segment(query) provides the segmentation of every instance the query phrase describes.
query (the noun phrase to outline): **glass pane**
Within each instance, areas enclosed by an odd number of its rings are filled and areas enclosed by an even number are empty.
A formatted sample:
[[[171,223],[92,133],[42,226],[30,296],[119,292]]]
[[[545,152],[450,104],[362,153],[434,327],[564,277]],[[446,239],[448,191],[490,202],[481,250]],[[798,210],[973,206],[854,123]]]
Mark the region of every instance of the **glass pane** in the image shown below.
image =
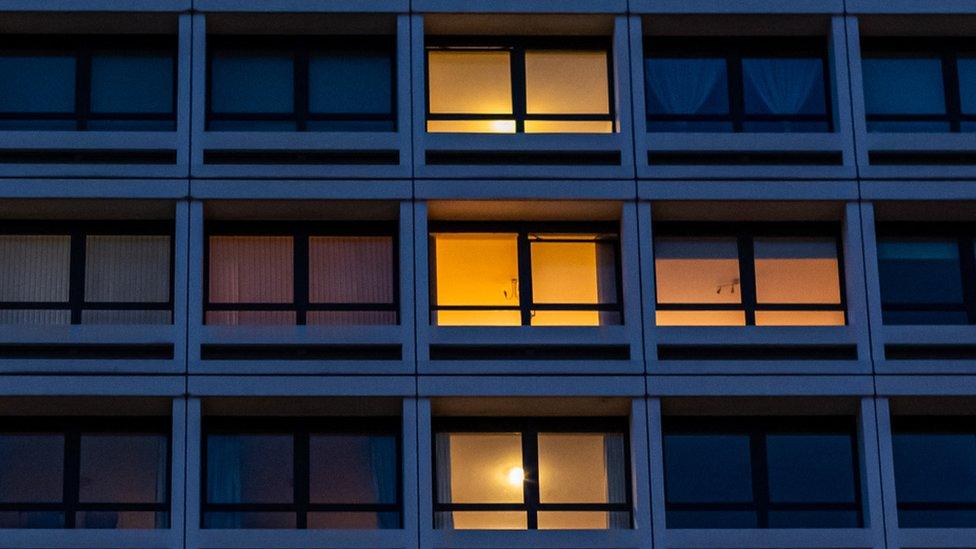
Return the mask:
[[[748,58],[742,60],[742,66],[745,91],[744,99],[746,112],[760,114],[825,114],[826,110],[823,63],[821,59],[815,58]]]
[[[770,528],[855,528],[860,526],[858,512],[851,510],[818,510],[814,511],[770,511],[768,518]]]
[[[165,310],[84,310],[82,313],[82,324],[107,325],[122,324],[146,325],[151,324],[171,324],[172,315],[171,311]]]
[[[538,530],[572,530],[593,529],[630,528],[629,513],[617,512],[589,511],[541,511],[537,513]]]
[[[472,120],[468,121],[458,120],[431,120],[427,122],[427,131],[433,133],[443,132],[468,133],[515,133],[516,126],[514,120]]]
[[[598,311],[580,311],[548,310],[542,311],[532,310],[530,325],[535,326],[586,326],[617,325],[621,324],[619,312],[609,311],[604,312]]]
[[[714,303],[736,304],[741,302],[737,241],[733,238],[681,238],[663,237],[655,239],[654,247],[657,302],[685,304]]]
[[[840,326],[845,325],[845,313],[841,311],[755,311],[755,321],[757,326]]]
[[[323,237],[309,237],[309,300],[313,303],[392,303],[394,299],[394,286],[393,241],[391,237],[341,237],[337,236]]]
[[[400,527],[400,518],[398,513],[392,512],[309,512],[308,517],[308,529],[388,529]]]
[[[656,325],[663,326],[740,326],[745,325],[745,311],[704,311],[656,311],[655,316]]]
[[[517,234],[462,233],[434,233],[435,284],[433,291],[437,305],[519,306],[518,286]],[[437,323],[444,323],[480,325],[490,320],[490,311],[440,311],[437,316]],[[509,312],[502,312],[503,317]]]
[[[213,303],[290,303],[293,298],[293,238],[286,236],[216,236],[210,237],[209,266],[209,301]]]
[[[527,528],[527,516],[525,512],[511,511],[457,511],[453,512],[444,512],[436,513],[435,522],[438,528],[469,529],[500,530],[523,530]]]
[[[526,120],[524,127],[525,133],[612,133],[614,130],[614,123],[610,121],[573,121],[557,120],[553,121],[543,120]]]
[[[67,56],[45,55],[22,55],[0,55],[0,112],[17,113],[73,113],[75,109],[75,58]]]
[[[606,51],[577,51],[529,50],[525,52],[526,105],[528,114],[609,114],[609,85],[607,61],[608,55]]]
[[[949,132],[951,128],[948,121],[943,122],[937,121],[879,121],[875,120],[867,122],[867,128],[869,132],[910,133],[932,133]]]
[[[64,524],[65,516],[63,512],[51,511],[0,511],[0,528],[33,529],[57,529],[64,528]]]
[[[758,518],[756,513],[752,511],[681,511],[667,510],[666,515],[667,528],[683,529],[700,528],[724,528],[737,529],[758,527]]]
[[[309,60],[309,110],[314,113],[392,113],[392,105],[391,58],[389,54],[378,52],[365,52],[343,51],[331,53],[314,53]]]
[[[756,238],[754,245],[757,301],[761,303],[789,304],[793,303],[828,304],[840,304],[840,288],[836,242],[831,239],[805,238]]]
[[[921,304],[956,303],[961,304],[963,300],[959,246],[955,240],[905,240],[885,239],[878,242],[879,271],[882,299],[883,303],[916,303]]]
[[[0,301],[23,302],[64,302],[68,301],[70,262],[70,236],[16,235],[0,236]]]
[[[204,514],[204,527],[218,529],[296,529],[297,514],[293,512],[209,512]]]
[[[0,310],[0,324],[70,324],[71,320],[70,310],[32,310]]]
[[[717,58],[694,59],[690,58],[650,58],[645,60],[645,76],[647,91],[647,113],[652,114],[724,114],[729,112],[727,74],[727,65],[725,59]],[[694,127],[685,131],[697,131]]]
[[[252,52],[244,53],[218,52],[213,55],[211,66],[211,107],[214,113],[292,113],[294,108],[294,64],[290,54],[277,52]]]
[[[106,52],[93,54],[91,60],[91,111],[97,113],[173,113],[174,74],[173,57],[164,53],[152,54],[119,54]]]
[[[905,510],[898,510],[898,525],[902,528],[971,528],[976,526],[976,510]]]
[[[510,55],[508,51],[429,51],[427,58],[428,67],[429,109],[431,113],[510,114],[512,110]]]
[[[766,437],[770,502],[799,503],[846,503],[855,501],[855,477],[852,444],[852,437],[847,435],[771,434]]]
[[[946,112],[941,59],[936,58],[862,58],[862,72],[864,84],[865,106],[867,114],[942,114]]]
[[[170,238],[166,236],[87,236],[86,244],[85,298],[87,302],[167,302],[170,294]]]
[[[664,437],[665,482],[667,502],[676,503],[702,503],[735,502],[744,503],[753,501],[751,456],[749,436],[733,434],[669,434]]]
[[[62,435],[32,434],[8,434],[0,434],[0,479],[0,503],[22,503],[61,502],[63,495],[64,439]],[[38,521],[47,522],[45,516],[37,516]]]
[[[80,474],[79,501],[90,503],[165,503],[168,488],[167,461],[167,438],[160,435],[82,434],[80,445]]]
[[[306,315],[306,324],[311,325],[392,325],[397,324],[397,313],[393,311],[309,311]]]
[[[352,504],[369,503],[395,503],[398,487],[396,442],[394,436],[340,435],[321,435],[315,434],[310,436],[310,502],[315,503]]]
[[[209,435],[207,439],[207,503],[291,503],[293,499],[293,437],[286,435]]]
[[[521,325],[521,313],[517,310],[444,310],[432,312],[432,323],[441,326],[517,326]]]
[[[968,314],[964,311],[900,311],[882,310],[883,324],[898,325],[949,325],[968,324]]]
[[[581,433],[540,433],[538,437],[539,481],[540,499],[542,503],[626,503],[625,461],[623,438],[621,434]]]
[[[213,325],[292,325],[296,323],[296,313],[287,311],[210,311],[206,313],[206,324]]]
[[[439,433],[436,438],[437,498],[438,503],[523,503],[523,484],[524,480],[521,435],[517,433]]]
[[[613,303],[617,301],[615,248],[612,243],[582,242],[546,242],[544,237],[531,243],[532,279],[533,303],[572,304],[586,304]]]
[[[976,58],[959,58],[957,61],[958,76],[960,84],[960,89],[961,109],[963,113],[972,114],[976,114]]]
[[[76,513],[76,527],[90,529],[157,529],[169,527],[169,513],[163,512],[121,511],[84,511]]]
[[[899,503],[976,503],[976,435],[964,433],[894,433],[893,438],[893,450],[897,498]]]

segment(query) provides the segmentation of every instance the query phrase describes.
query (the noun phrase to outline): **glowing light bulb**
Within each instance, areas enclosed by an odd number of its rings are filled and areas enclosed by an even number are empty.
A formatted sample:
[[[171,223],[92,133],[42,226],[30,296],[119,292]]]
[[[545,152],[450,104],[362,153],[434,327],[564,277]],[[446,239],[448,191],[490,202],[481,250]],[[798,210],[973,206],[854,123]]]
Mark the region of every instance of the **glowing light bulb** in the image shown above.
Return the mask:
[[[510,484],[514,486],[520,486],[524,481],[524,470],[520,467],[514,467],[509,469],[507,473],[507,479]]]

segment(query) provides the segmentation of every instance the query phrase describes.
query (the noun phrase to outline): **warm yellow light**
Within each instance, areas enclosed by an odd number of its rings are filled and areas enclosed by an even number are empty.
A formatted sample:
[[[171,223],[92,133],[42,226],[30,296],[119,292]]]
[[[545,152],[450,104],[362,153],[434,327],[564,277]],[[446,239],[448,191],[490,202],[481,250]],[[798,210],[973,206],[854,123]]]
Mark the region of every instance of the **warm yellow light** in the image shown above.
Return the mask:
[[[520,467],[513,467],[507,471],[507,479],[509,483],[514,486],[520,486],[524,481],[524,470]]]

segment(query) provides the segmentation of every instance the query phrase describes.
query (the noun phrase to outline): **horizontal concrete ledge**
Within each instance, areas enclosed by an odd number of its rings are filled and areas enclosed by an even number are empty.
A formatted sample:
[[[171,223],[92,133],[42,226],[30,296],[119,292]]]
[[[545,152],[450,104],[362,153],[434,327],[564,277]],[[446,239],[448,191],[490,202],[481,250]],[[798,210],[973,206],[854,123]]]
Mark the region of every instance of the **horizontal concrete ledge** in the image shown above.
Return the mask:
[[[2,375],[0,379],[0,395],[5,396],[182,396],[185,392],[185,377],[172,375],[158,376],[94,376],[72,375],[48,376],[16,376]]]
[[[425,376],[418,378],[419,397],[445,396],[610,396],[639,397],[644,395],[644,376],[560,376],[556,377],[534,376]]]
[[[648,393],[652,396],[865,396],[874,394],[873,378],[869,375],[855,376],[792,376],[657,376],[648,378]]]
[[[277,376],[261,375],[245,377],[241,376],[218,376],[190,375],[187,381],[188,391],[191,396],[381,396],[398,396],[407,397],[415,395],[415,379],[411,376],[377,376],[373,375],[355,376]]]

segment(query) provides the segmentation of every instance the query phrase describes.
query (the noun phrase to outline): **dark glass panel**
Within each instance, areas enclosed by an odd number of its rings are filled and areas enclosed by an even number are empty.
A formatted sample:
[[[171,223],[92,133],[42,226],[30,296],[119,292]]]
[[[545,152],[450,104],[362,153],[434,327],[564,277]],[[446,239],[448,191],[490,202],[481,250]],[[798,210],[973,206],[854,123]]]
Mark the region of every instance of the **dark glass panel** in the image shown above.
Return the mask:
[[[282,52],[249,52],[245,53],[225,52],[218,52],[213,55],[211,69],[211,104],[213,112],[220,113],[291,113],[294,109],[294,64],[291,54]]]
[[[882,300],[885,303],[915,304],[962,303],[963,297],[959,249],[958,244],[953,240],[928,240],[882,239],[878,244],[879,269]]]
[[[60,55],[0,54],[0,112],[13,113],[70,113],[75,111],[75,57]]]
[[[207,439],[207,503],[291,503],[293,499],[293,440],[291,436],[281,435],[209,435]]]
[[[7,503],[61,502],[63,495],[64,437],[56,434],[0,434],[0,502]],[[48,523],[48,517],[39,515],[28,519]]]
[[[862,72],[864,85],[865,107],[867,114],[944,114],[946,110],[941,60],[937,58],[862,58]]]
[[[309,60],[309,111],[315,113],[356,113],[387,114],[391,112],[393,87],[391,80],[391,60],[389,55],[382,53],[343,51],[339,52],[313,54]]]
[[[852,440],[850,435],[816,434],[769,434],[766,438],[770,502],[799,503],[851,503],[855,501],[855,476],[852,452]]]
[[[330,435],[314,435],[310,435],[310,501],[314,503],[395,503],[397,491],[396,442],[394,436]]]
[[[666,496],[669,503],[749,502],[753,499],[749,436],[745,435],[723,434],[669,434],[664,438]]]
[[[91,60],[91,111],[97,113],[173,113],[174,65],[172,56],[165,53],[123,54],[106,52],[93,54]]]
[[[744,58],[742,62],[745,112],[755,114],[825,114],[826,110],[823,62],[818,58]]]

